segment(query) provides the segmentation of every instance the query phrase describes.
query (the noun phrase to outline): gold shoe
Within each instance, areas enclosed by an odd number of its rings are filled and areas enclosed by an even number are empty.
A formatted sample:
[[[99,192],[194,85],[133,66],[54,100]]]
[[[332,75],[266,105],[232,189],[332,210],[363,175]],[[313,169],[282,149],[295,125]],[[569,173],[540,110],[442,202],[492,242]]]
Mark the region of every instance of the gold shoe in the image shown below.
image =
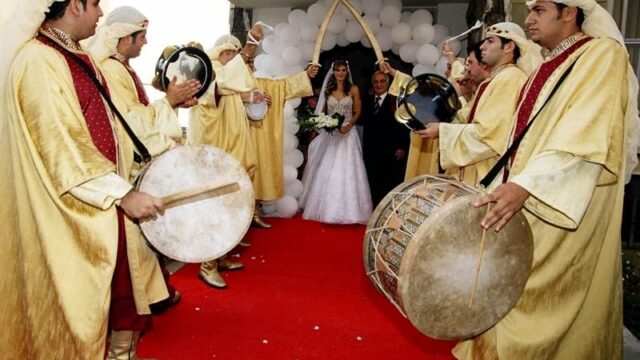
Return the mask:
[[[107,360],[156,360],[154,359],[143,359],[138,357],[136,353],[137,346],[140,335],[140,331],[129,331],[126,330],[122,331],[112,331],[109,341],[109,346]]]
[[[238,243],[238,246],[245,247],[250,247],[251,245],[251,244],[243,240]]]
[[[269,224],[264,221],[259,214],[259,210],[255,212],[253,216],[252,225],[255,227],[265,229],[269,229],[273,227]]]
[[[218,263],[219,269],[220,271],[227,270],[238,270],[243,268],[245,266],[240,262],[236,262],[226,259],[228,258],[218,259]]]
[[[226,288],[227,284],[221,276],[218,271],[218,261],[216,260],[206,262],[202,263],[199,272],[199,276],[204,282],[210,286],[217,288],[222,289]]]

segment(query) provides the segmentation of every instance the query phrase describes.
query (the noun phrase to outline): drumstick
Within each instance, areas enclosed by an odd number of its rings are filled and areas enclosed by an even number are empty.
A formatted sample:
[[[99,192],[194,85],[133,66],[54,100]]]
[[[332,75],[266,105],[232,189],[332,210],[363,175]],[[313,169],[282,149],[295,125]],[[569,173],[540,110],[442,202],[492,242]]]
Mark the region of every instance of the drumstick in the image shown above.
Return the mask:
[[[487,230],[483,229],[482,239],[481,240],[480,251],[478,257],[478,261],[472,289],[471,298],[470,296],[468,307],[471,308],[476,294],[480,271],[481,266],[482,262]],[[491,202],[487,206],[487,210],[485,216],[490,212]]]
[[[233,182],[221,185],[209,185],[176,193],[162,197],[161,200],[163,201],[165,209],[179,206],[195,202],[220,196],[238,191],[241,188],[237,182]]]

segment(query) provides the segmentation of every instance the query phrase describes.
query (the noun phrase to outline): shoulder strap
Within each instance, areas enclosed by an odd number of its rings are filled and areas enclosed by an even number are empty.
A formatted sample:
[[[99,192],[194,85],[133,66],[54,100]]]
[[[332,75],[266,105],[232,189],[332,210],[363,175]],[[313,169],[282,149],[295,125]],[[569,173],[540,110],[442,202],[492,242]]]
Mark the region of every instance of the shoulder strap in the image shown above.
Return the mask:
[[[579,57],[579,55],[562,75],[543,104],[531,119],[520,135],[513,142],[506,152],[501,157],[484,178],[480,181],[480,185],[485,188],[489,186],[502,169],[507,165],[509,159],[518,147],[524,137],[540,113],[545,107],[572,70]]]
[[[109,95],[104,87],[97,78],[95,74],[85,62],[81,60],[78,56],[64,48],[52,40],[51,44],[60,50],[66,52],[74,62],[80,66],[83,71],[92,81],[92,82],[107,103],[111,110],[116,116],[139,152],[140,152],[140,157],[138,154],[134,154],[134,160],[137,162],[147,162],[151,160],[151,156],[148,150],[135,134],[119,111],[113,103]]]

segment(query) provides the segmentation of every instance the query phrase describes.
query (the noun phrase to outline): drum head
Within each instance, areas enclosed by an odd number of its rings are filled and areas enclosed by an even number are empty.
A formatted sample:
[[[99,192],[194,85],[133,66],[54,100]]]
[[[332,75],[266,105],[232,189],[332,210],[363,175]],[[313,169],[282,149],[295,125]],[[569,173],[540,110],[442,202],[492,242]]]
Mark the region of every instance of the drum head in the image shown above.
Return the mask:
[[[185,262],[201,262],[215,259],[227,253],[239,243],[249,228],[253,214],[254,204],[254,195],[252,183],[245,170],[235,158],[218,148],[202,145],[187,145],[174,148],[155,159],[145,171],[138,183],[139,190],[158,197],[162,197],[211,185],[220,185],[235,182],[240,186],[238,191],[166,209],[164,215],[158,216],[156,220],[141,222],[140,226],[146,238],[161,253],[173,259]]]
[[[426,124],[436,122],[450,122],[461,105],[454,87],[444,78],[435,74],[422,74],[412,78],[401,91],[397,99],[397,104],[396,119],[413,130],[419,130],[424,128]]]
[[[248,104],[246,106],[246,110],[248,119],[254,121],[260,121],[264,119],[268,110],[268,103],[263,101],[258,103]]]
[[[156,74],[160,76],[160,81],[164,90],[168,88],[170,82],[173,77],[177,77],[177,84],[187,80],[194,79],[200,81],[200,88],[195,96],[199,97],[204,94],[215,77],[210,59],[203,51],[196,47],[186,47],[180,47],[170,55],[166,59],[162,57],[158,60]]]
[[[472,337],[492,327],[512,309],[520,297],[530,273],[533,257],[533,246],[531,230],[525,217],[521,212],[514,216],[504,229],[497,233],[493,229],[486,232],[485,244],[476,293],[473,299],[473,304],[469,307],[478,262],[483,231],[479,224],[486,213],[486,207],[476,208],[471,205],[477,194],[459,198],[447,203],[421,225],[415,235],[416,239],[408,246],[400,268],[400,297],[408,318],[417,329],[428,336],[439,339],[463,339]]]

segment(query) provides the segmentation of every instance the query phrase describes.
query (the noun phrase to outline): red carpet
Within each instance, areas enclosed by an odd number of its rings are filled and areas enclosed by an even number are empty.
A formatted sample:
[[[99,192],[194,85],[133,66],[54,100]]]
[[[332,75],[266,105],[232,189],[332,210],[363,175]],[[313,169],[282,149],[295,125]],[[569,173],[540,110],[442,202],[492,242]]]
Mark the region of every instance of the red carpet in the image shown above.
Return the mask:
[[[364,273],[362,262],[362,242],[365,226],[331,226],[296,218],[292,219],[268,219],[275,227],[269,230],[250,229],[247,238],[252,247],[233,251],[245,265],[245,270],[222,273],[229,286],[224,291],[210,288],[197,278],[198,265],[187,265],[172,276],[172,282],[184,296],[180,304],[154,319],[154,328],[140,343],[139,355],[156,357],[160,360],[181,359],[452,359],[450,352],[453,342],[437,341],[420,334],[374,287]]]

